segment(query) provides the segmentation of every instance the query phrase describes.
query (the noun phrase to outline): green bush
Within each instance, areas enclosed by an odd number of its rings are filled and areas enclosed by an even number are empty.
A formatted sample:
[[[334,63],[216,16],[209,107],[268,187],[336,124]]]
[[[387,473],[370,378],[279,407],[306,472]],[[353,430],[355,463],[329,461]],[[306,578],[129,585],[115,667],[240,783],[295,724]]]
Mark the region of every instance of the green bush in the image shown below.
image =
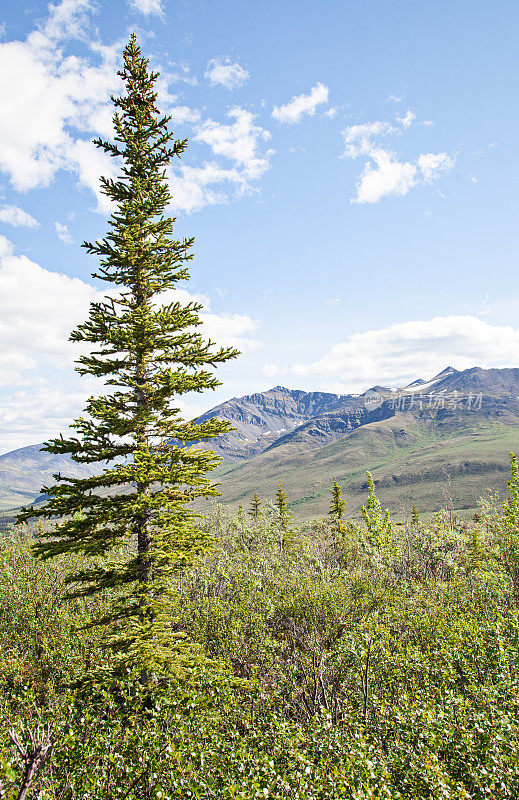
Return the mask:
[[[460,798],[473,800],[519,798],[519,613],[516,603],[514,494],[502,510],[488,500],[481,505],[477,523],[464,523],[448,513],[389,527],[373,496],[367,512],[373,529],[329,518],[304,526],[290,525],[290,542],[281,536],[276,511],[267,503],[256,516],[229,513],[217,505],[203,523],[215,544],[199,565],[176,577],[171,587],[172,624],[206,654],[207,662],[143,688],[137,675],[114,675],[101,630],[89,626],[112,602],[108,595],[62,603],[67,573],[81,566],[69,557],[42,563],[31,556],[31,532],[4,537],[0,544],[0,784],[7,800],[18,796],[32,739],[42,742],[48,734],[53,744],[35,770],[30,796],[40,800],[126,798],[298,798],[308,800],[388,798]]]

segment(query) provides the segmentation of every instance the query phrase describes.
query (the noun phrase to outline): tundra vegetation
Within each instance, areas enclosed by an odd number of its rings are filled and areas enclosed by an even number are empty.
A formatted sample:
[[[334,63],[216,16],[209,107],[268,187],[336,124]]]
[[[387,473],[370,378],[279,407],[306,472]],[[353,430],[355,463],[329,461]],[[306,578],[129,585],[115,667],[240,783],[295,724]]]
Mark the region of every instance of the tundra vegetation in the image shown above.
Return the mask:
[[[182,153],[186,143],[173,140],[155,106],[154,80],[133,36],[125,52],[125,97],[116,99],[115,143],[97,142],[124,164],[121,181],[103,181],[105,192],[117,202],[108,237],[88,248],[101,259],[99,276],[121,292],[97,305],[72,337],[92,346],[79,362],[80,371],[102,378],[113,393],[89,401],[86,416],[76,421],[76,437],[49,442],[49,449],[85,462],[109,462],[100,476],[74,480],[58,475],[45,503],[23,512],[22,523],[3,532],[0,541],[0,797],[6,800],[135,800],[292,798],[296,800],[427,798],[469,800],[519,798],[519,467],[513,455],[508,500],[500,507],[492,495],[481,501],[475,521],[461,522],[451,508],[423,520],[415,507],[409,520],[396,525],[382,508],[369,473],[367,498],[357,522],[348,518],[339,483],[332,485],[329,514],[308,524],[298,524],[282,483],[272,501],[253,495],[249,509],[231,513],[216,504],[204,518],[191,512],[190,501],[216,492],[206,476],[215,461],[210,451],[190,446],[227,428],[216,420],[201,426],[182,421],[172,401],[175,395],[216,385],[210,368],[237,353],[208,344],[197,334],[198,305],[157,304],[156,298],[184,279],[191,241],[174,241],[171,220],[163,215],[170,200],[164,174],[169,159]]]
[[[500,508],[491,496],[481,501],[476,522],[465,523],[448,511],[394,525],[380,507],[371,487],[360,524],[338,516],[335,487],[331,515],[301,526],[281,515],[276,502],[264,502],[252,513],[229,511],[216,504],[199,525],[201,536],[212,539],[212,547],[197,562],[169,575],[171,635],[184,635],[200,655],[180,671],[164,672],[145,684],[137,671],[117,672],[120,660],[91,621],[106,617],[119,601],[120,589],[114,585],[97,594],[64,600],[69,574],[86,567],[87,556],[68,552],[46,562],[34,556],[33,545],[43,531],[20,526],[2,538],[0,549],[0,781],[4,798],[19,798],[26,783],[33,798],[97,798],[303,798],[307,800],[335,798],[516,798],[519,794],[519,487],[517,460],[513,458],[509,500]]]

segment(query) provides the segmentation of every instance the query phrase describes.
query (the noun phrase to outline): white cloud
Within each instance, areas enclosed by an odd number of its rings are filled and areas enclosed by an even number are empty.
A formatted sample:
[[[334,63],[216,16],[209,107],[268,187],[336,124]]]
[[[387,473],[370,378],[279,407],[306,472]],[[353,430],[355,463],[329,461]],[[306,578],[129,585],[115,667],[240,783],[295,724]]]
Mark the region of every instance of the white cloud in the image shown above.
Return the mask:
[[[63,169],[78,173],[82,170],[77,160],[76,143],[79,132],[110,132],[109,95],[119,88],[120,80],[115,74],[120,58],[120,43],[109,47],[93,42],[86,42],[91,54],[87,57],[65,56],[61,47],[71,36],[85,41],[88,28],[88,14],[94,6],[89,0],[63,0],[58,4],[49,6],[49,17],[23,41],[0,42],[0,169],[7,174],[15,188],[22,190],[49,185],[58,171]]]
[[[405,99],[405,95],[395,96],[397,95],[391,94],[387,99],[388,102],[400,103],[401,102]]]
[[[396,132],[394,126],[387,122],[379,121],[374,122],[358,124],[347,127],[342,133],[346,146],[345,151],[345,155],[351,158],[356,158],[361,155],[369,155],[373,147],[372,141],[374,137],[387,136]]]
[[[259,323],[251,319],[248,315],[232,314],[216,314],[205,310],[199,314],[203,324],[203,335],[209,337],[220,345],[236,347],[241,351],[249,351],[257,349],[260,346],[258,341],[249,337],[259,328]]]
[[[175,72],[171,72],[167,75],[170,82],[176,82],[185,83],[193,87],[198,86],[198,79],[194,76],[190,74],[190,68],[188,64],[184,63],[180,63],[171,66],[177,66],[180,71]]]
[[[241,184],[240,173],[234,169],[225,169],[213,162],[200,167],[193,167],[185,165],[174,171],[170,169],[169,180],[173,197],[172,206],[175,211],[180,210],[190,213],[196,212],[207,206],[228,202],[229,194],[222,188],[217,188],[222,184],[228,183],[232,188]]]
[[[328,102],[329,94],[329,88],[322,83],[318,82],[311,90],[309,94],[302,94],[294,97],[287,103],[283,105],[274,107],[271,116],[281,123],[290,124],[299,122],[305,115],[312,116],[314,115],[318,106]]]
[[[0,221],[17,227],[28,227],[33,228],[39,226],[39,222],[28,213],[16,206],[12,205],[5,205],[0,208]]]
[[[129,3],[131,9],[146,16],[153,15],[163,15],[164,11],[163,7],[162,0],[130,0]]]
[[[0,237],[0,383],[8,383],[20,378],[24,369],[34,369],[43,357],[64,369],[69,368],[77,352],[77,345],[68,341],[69,333],[76,325],[87,317],[90,303],[104,296],[93,286],[78,279],[45,269],[25,256],[15,255],[11,244],[4,237]],[[194,301],[202,302],[205,308],[199,313],[204,324],[202,333],[222,342],[232,342],[235,346],[248,347],[246,339],[259,325],[246,315],[218,314],[212,312],[208,297],[193,294],[186,289],[178,289],[165,295],[160,301],[171,302],[174,298],[184,302]]]
[[[398,162],[391,153],[381,149],[373,149],[370,156],[374,163],[375,167],[368,163],[357,184],[357,194],[354,202],[361,203],[376,203],[383,197],[390,195],[405,196],[415,184],[417,171],[416,166],[408,162]]]
[[[70,154],[74,160],[76,173],[81,186],[90,190],[95,196],[97,200],[97,210],[105,214],[112,213],[114,206],[113,201],[101,192],[100,178],[101,174],[107,178],[116,179],[118,172],[117,160],[109,157],[105,152],[99,149],[89,140],[77,139],[70,147]]]
[[[345,144],[344,157],[355,159],[364,156],[368,158],[363,171],[356,182],[357,191],[352,203],[375,203],[384,197],[392,195],[401,197],[406,195],[411,189],[420,183],[431,183],[454,166],[455,158],[446,153],[428,153],[419,155],[414,162],[402,160],[385,145],[381,144],[379,140],[398,133],[402,134],[401,129],[396,129],[390,122],[377,121],[348,126],[342,133]],[[405,117],[399,119],[405,129],[410,126],[414,118],[411,111]]]
[[[407,110],[406,114],[402,117],[397,116],[397,121],[407,130],[412,124],[415,121],[416,117],[415,113],[410,110]]]
[[[189,123],[191,124],[199,122],[201,118],[200,111],[187,106],[175,106],[169,110],[169,113],[172,118],[173,125],[184,125]]]
[[[436,179],[440,174],[453,168],[455,161],[454,157],[450,156],[446,153],[430,153],[420,155],[418,159],[418,165],[426,182],[430,183]]]
[[[324,116],[325,116],[330,119],[334,119],[336,116],[338,112],[338,108],[336,107],[331,107],[326,111],[324,112]]]
[[[61,223],[57,221],[54,224],[55,229],[59,239],[63,242],[67,244],[73,244],[74,242],[73,238],[70,233],[68,229],[67,225]]]
[[[255,115],[244,109],[236,107],[228,111],[228,117],[232,120],[230,124],[217,122],[209,119],[200,124],[195,135],[195,140],[210,147],[213,155],[227,160],[231,164],[223,166],[216,160],[207,161],[202,167],[195,167],[183,164],[170,170],[170,182],[173,195],[173,208],[191,213],[209,205],[228,202],[233,196],[240,196],[254,191],[254,185],[270,167],[270,158],[274,152],[270,149],[263,150],[263,146],[270,138],[270,133],[255,123]]]
[[[332,306],[337,306],[343,303],[342,298],[338,297],[334,297],[329,299],[325,301],[327,305]]]
[[[99,177],[117,178],[119,163],[91,144],[91,135],[98,134],[109,139],[113,136],[111,94],[119,94],[122,88],[118,73],[124,41],[106,45],[91,39],[89,14],[97,6],[90,0],[62,0],[56,5],[50,5],[48,18],[22,41],[0,42],[0,170],[6,174],[16,189],[25,190],[50,185],[61,170],[77,176],[78,184],[93,193],[97,200],[97,210],[105,214],[114,210],[111,201],[100,192]],[[163,69],[157,85],[161,107],[172,116],[174,126],[194,126],[196,140],[211,147],[212,157],[193,167],[184,161],[173,166],[170,172],[177,210],[193,211],[215,203],[224,203],[254,190],[254,184],[268,168],[271,151],[264,152],[261,146],[270,136],[269,132],[258,126],[252,113],[242,109],[231,109],[232,124],[221,124],[209,119],[202,123],[200,110],[176,103],[177,97],[169,93],[169,85],[180,76]],[[64,55],[64,48],[71,36],[82,40],[86,55]],[[183,79],[193,82],[189,75],[189,67],[180,65]],[[234,69],[234,80],[242,73]]]
[[[421,321],[411,321],[397,324],[381,329],[352,334],[343,342],[336,345],[321,359],[312,363],[294,365],[294,372],[299,375],[320,375],[333,380],[337,391],[362,391],[374,384],[404,385],[419,377],[430,378],[449,364],[458,369],[465,369],[473,366],[490,367],[504,367],[517,366],[517,355],[519,344],[519,331],[509,326],[493,325],[471,315],[453,315]]]
[[[205,73],[205,77],[209,80],[212,85],[220,85],[230,90],[241,87],[250,77],[249,72],[236,62],[232,62],[229,57],[212,58],[208,63]]]
[[[1,236],[2,251],[0,261],[0,315],[2,355],[17,353],[16,346],[23,348],[24,356],[46,353],[54,357],[63,357],[71,352],[71,345],[67,342],[68,334],[74,325],[86,315],[89,303],[96,295],[97,289],[77,278],[72,278],[60,273],[49,271],[23,255],[15,255],[9,242]]]
[[[268,378],[273,378],[280,374],[281,370],[277,365],[265,364],[261,369],[261,373]]]
[[[77,350],[68,340],[68,336],[73,327],[86,315],[90,301],[96,297],[96,289],[80,280],[47,270],[26,257],[15,255],[9,242],[1,236],[0,282],[0,386],[19,382],[26,370],[34,370],[45,362],[59,368],[69,367]]]
[[[41,40],[46,39],[56,41],[67,37],[82,38],[87,22],[87,16],[89,12],[93,10],[94,5],[92,0],[61,0],[61,2],[48,4],[49,16],[44,25],[40,27],[41,36]]]
[[[270,137],[270,133],[254,123],[255,118],[254,114],[242,108],[235,107],[228,112],[228,116],[235,121],[228,125],[208,119],[200,126],[196,135],[196,139],[210,146],[215,155],[222,156],[234,162],[242,168],[247,180],[258,178],[269,168],[268,158],[258,152],[260,143],[267,141]]]

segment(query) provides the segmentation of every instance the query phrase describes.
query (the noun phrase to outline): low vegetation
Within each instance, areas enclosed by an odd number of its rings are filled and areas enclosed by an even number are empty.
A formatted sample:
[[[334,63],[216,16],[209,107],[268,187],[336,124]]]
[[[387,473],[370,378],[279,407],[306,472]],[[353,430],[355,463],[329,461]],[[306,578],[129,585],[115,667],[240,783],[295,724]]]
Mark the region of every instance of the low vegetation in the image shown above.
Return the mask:
[[[513,457],[509,500],[499,508],[491,497],[481,501],[475,522],[463,522],[445,510],[424,522],[415,508],[405,523],[395,525],[379,505],[371,480],[362,523],[347,522],[337,482],[331,492],[330,515],[300,527],[292,519],[282,487],[283,504],[253,500],[251,508],[232,514],[217,504],[200,526],[213,545],[197,564],[171,577],[171,632],[190,643],[189,657],[179,671],[144,684],[138,674],[114,672],[117,657],[103,646],[103,630],[88,623],[105,615],[116,601],[117,587],[94,596],[62,602],[68,575],[80,569],[83,556],[67,554],[42,563],[31,550],[40,532],[18,527],[3,535],[0,554],[0,781],[3,798],[201,798],[320,798],[513,798],[519,796],[519,480],[517,462]]]

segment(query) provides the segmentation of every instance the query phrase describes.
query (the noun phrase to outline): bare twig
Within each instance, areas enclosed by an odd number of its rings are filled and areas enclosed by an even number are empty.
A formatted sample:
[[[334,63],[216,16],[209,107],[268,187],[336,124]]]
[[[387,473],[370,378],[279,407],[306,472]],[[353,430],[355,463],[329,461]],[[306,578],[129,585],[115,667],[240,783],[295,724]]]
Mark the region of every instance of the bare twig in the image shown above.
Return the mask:
[[[34,730],[29,729],[25,730],[22,728],[23,741],[22,742],[13,727],[10,729],[9,734],[11,741],[18,752],[19,758],[23,771],[23,780],[16,800],[26,800],[30,788],[38,771],[51,748],[53,743],[50,731],[47,727],[41,726],[39,723]]]
[[[363,702],[363,722],[365,726],[367,722],[368,711],[369,689],[369,670],[371,650],[371,640],[367,646],[365,669],[364,667],[362,678]]]

